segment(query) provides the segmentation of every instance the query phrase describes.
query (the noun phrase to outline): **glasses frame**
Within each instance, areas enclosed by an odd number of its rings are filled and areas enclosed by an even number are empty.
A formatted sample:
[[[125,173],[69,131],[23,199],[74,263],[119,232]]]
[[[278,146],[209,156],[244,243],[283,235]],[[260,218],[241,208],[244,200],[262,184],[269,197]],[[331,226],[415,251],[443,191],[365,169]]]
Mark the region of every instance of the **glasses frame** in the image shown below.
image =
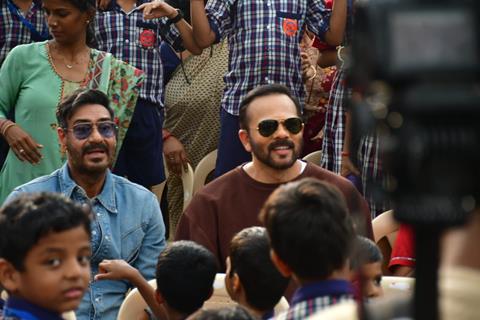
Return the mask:
[[[290,117],[290,118],[278,120],[274,119],[265,119],[259,122],[256,128],[260,135],[264,137],[269,137],[273,135],[278,129],[280,124],[291,134],[295,135],[300,133],[304,127],[304,123],[302,119],[299,117]],[[269,135],[262,133],[265,129],[261,129],[261,124],[267,122],[271,122],[269,121],[277,123],[276,124],[274,129]],[[298,131],[296,132],[289,127],[291,126],[287,123],[292,120],[299,121],[300,121],[301,125]]]
[[[68,128],[65,130],[70,131],[71,131],[74,137],[78,140],[84,140],[88,138],[92,135],[93,131],[94,126],[95,127],[99,134],[104,138],[110,138],[115,137],[118,133],[118,127],[115,122],[108,120],[104,120],[106,121],[99,121],[95,123],[89,122],[80,122],[73,125],[72,128]],[[88,135],[84,137],[78,135],[75,130],[78,126],[82,126],[80,125],[89,125],[90,127]],[[113,128],[113,134],[111,135],[105,135],[103,131],[98,129],[100,124],[108,124],[112,126]]]

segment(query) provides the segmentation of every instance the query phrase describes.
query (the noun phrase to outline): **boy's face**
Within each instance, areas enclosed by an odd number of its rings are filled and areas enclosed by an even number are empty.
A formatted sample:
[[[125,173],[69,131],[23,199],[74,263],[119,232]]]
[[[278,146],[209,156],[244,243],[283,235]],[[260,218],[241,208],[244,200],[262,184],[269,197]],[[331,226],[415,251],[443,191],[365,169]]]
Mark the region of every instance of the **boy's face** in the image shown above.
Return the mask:
[[[59,313],[76,309],[80,303],[84,293],[88,286],[90,275],[90,259],[91,253],[89,236],[82,225],[68,230],[56,233],[52,232],[41,238],[38,242],[27,254],[24,260],[24,271],[15,270],[12,276],[11,288],[7,288],[12,294],[51,311]]]
[[[368,263],[363,265],[360,270],[361,273],[364,278],[363,291],[364,296],[369,298],[373,298],[378,297],[383,295],[383,290],[381,284],[382,275],[381,262],[376,262],[372,263]]]

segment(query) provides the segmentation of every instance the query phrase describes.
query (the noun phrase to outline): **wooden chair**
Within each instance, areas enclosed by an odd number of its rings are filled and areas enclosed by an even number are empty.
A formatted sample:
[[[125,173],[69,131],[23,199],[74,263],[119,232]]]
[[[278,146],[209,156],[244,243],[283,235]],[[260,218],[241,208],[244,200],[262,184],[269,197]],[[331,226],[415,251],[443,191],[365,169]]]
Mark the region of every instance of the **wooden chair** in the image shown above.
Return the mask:
[[[208,154],[200,161],[195,169],[194,173],[193,194],[194,194],[201,188],[206,184],[206,180],[209,174],[214,171],[217,157],[217,150],[214,150]]]
[[[303,157],[303,160],[307,162],[314,163],[312,164],[320,165],[320,163],[322,155],[322,151],[320,149],[319,151],[315,151],[311,153],[310,153]]]

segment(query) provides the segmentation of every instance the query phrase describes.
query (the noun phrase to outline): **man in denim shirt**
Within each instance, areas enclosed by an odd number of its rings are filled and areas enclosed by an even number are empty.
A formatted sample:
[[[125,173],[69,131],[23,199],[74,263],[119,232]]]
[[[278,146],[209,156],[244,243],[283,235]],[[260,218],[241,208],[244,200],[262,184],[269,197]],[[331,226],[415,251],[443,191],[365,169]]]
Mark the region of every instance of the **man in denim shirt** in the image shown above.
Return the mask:
[[[67,154],[67,164],[47,176],[43,176],[17,188],[9,196],[7,201],[24,192],[38,192],[43,191],[58,192],[78,202],[88,204],[92,207],[95,217],[92,226],[92,245],[91,280],[99,272],[98,265],[103,259],[123,259],[140,271],[147,280],[155,277],[155,267],[158,256],[165,246],[165,229],[158,202],[154,195],[143,187],[111,173],[109,169],[113,162],[116,146],[116,126],[113,121],[113,111],[109,106],[108,98],[100,91],[83,89],[75,92],[60,104],[57,111],[59,141]],[[113,320],[117,318],[118,310],[130,285],[124,281],[103,280],[90,282],[90,286],[76,314],[79,320],[92,319]]]

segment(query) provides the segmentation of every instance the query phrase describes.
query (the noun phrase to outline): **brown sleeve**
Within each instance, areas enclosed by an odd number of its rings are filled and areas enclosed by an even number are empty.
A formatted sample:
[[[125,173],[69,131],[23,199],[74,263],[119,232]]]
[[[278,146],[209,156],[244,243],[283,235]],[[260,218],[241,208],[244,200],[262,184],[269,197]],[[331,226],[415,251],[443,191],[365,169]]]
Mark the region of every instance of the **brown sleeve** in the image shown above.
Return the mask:
[[[373,240],[373,231],[371,221],[370,211],[367,202],[353,185],[350,185],[347,192],[344,193],[346,197],[348,208],[349,206],[350,213],[354,221],[356,229],[358,234],[365,236]]]
[[[205,247],[215,255],[220,265],[224,265],[219,260],[219,252],[217,228],[217,213],[214,205],[204,193],[198,193],[192,200],[182,215],[175,234],[175,240],[191,240]]]

